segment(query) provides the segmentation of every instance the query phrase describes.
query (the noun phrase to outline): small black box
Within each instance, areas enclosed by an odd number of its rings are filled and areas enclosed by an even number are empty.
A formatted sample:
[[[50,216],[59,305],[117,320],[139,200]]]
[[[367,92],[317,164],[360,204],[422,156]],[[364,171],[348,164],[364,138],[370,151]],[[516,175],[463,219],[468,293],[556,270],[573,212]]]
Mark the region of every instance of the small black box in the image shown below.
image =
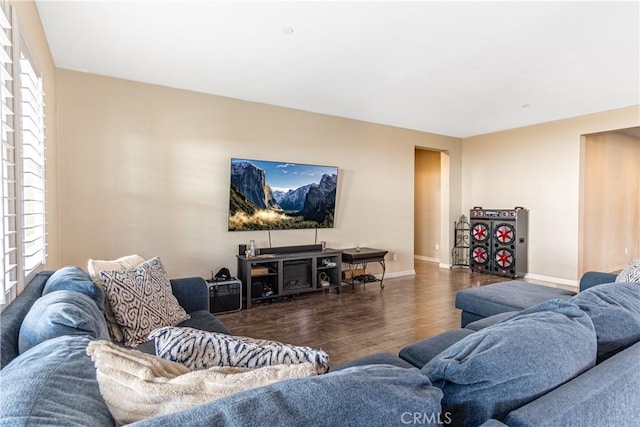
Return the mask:
[[[209,311],[212,313],[222,313],[238,311],[242,309],[242,284],[240,280],[234,278],[230,280],[214,282],[208,281],[209,295]]]

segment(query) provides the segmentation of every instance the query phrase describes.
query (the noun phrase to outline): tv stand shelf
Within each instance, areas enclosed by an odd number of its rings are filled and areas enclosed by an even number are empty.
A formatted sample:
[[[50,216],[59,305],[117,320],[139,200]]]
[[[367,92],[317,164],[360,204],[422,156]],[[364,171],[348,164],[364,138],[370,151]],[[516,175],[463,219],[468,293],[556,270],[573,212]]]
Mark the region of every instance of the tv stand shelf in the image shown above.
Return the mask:
[[[322,250],[319,244],[319,250],[309,250],[309,247],[302,247],[301,252],[296,252],[294,247],[285,248],[286,252],[278,252],[276,248],[272,248],[276,253],[263,253],[250,258],[244,255],[237,255],[238,263],[238,275],[244,287],[243,293],[246,309],[251,308],[252,302],[296,295],[302,293],[335,288],[340,292],[341,280],[341,268],[342,254],[340,250],[328,249]]]

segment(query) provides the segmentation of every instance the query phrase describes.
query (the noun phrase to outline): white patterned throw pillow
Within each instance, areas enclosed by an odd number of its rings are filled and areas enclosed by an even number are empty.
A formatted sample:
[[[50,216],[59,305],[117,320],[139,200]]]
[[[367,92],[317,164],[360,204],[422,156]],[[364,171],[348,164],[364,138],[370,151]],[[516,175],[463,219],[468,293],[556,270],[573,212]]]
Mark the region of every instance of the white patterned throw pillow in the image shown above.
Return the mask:
[[[164,327],[154,331],[149,335],[149,339],[155,339],[156,354],[164,359],[180,363],[191,369],[203,369],[218,366],[224,366],[250,368],[258,368],[266,366],[285,364],[313,363],[321,375],[329,370],[329,355],[322,350],[271,341],[204,331],[185,327]]]
[[[113,260],[98,260],[90,259],[86,267],[90,277],[96,286],[100,286],[107,295],[107,293],[103,283],[100,278],[100,272],[105,271],[116,271],[131,270],[144,262],[144,258],[136,254],[133,254]],[[109,328],[109,332],[113,340],[117,342],[124,342],[124,337],[120,327],[116,321],[107,298],[105,301],[105,316]]]
[[[630,261],[626,267],[617,276],[615,282],[631,282],[640,283],[640,258],[637,258]]]
[[[123,271],[102,271],[100,275],[116,320],[121,327],[126,345],[134,347],[143,342],[147,341],[149,333],[158,328],[165,326],[174,326],[190,317],[180,305],[172,292],[171,286],[160,258],[156,257],[141,264],[133,270]]]

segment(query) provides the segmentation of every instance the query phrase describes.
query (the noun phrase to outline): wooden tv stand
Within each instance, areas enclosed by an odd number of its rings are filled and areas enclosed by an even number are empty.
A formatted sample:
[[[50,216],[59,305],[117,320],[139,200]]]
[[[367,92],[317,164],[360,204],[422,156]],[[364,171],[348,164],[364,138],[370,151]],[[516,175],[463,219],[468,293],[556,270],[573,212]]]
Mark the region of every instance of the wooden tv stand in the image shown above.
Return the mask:
[[[295,252],[296,247],[287,247],[282,249],[286,252],[279,253],[278,248],[270,248],[274,253],[263,253],[249,258],[244,255],[237,255],[238,263],[238,275],[243,284],[245,304],[247,309],[251,307],[252,302],[296,295],[302,293],[334,288],[340,293],[342,252],[340,250],[328,249],[322,250],[320,245],[311,245],[319,248],[315,250],[310,246],[300,247],[301,252]]]

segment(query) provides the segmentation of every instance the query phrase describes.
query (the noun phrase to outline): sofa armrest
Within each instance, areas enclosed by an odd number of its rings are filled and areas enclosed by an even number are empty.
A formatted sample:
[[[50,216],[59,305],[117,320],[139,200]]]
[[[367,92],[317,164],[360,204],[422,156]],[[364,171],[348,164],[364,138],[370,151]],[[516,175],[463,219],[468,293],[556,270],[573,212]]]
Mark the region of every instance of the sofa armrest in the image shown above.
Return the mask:
[[[581,292],[591,287],[602,284],[615,282],[617,275],[613,273],[609,273],[592,271],[587,271],[589,272],[584,273],[580,280],[579,286]]]
[[[54,271],[47,270],[39,273],[35,276],[31,280],[24,289],[0,314],[1,335],[0,342],[0,370],[19,355],[19,333],[23,320],[35,302],[41,295],[47,281]]]
[[[512,426],[566,426],[570,425],[591,426],[625,426],[638,425],[638,407],[640,407],[640,371],[637,364],[640,359],[640,343],[636,343],[585,372],[535,400],[511,412],[505,419],[506,424]]]
[[[171,279],[172,292],[180,304],[188,314],[199,310],[209,310],[209,303],[208,288],[205,280],[200,277],[190,277],[188,278]]]

